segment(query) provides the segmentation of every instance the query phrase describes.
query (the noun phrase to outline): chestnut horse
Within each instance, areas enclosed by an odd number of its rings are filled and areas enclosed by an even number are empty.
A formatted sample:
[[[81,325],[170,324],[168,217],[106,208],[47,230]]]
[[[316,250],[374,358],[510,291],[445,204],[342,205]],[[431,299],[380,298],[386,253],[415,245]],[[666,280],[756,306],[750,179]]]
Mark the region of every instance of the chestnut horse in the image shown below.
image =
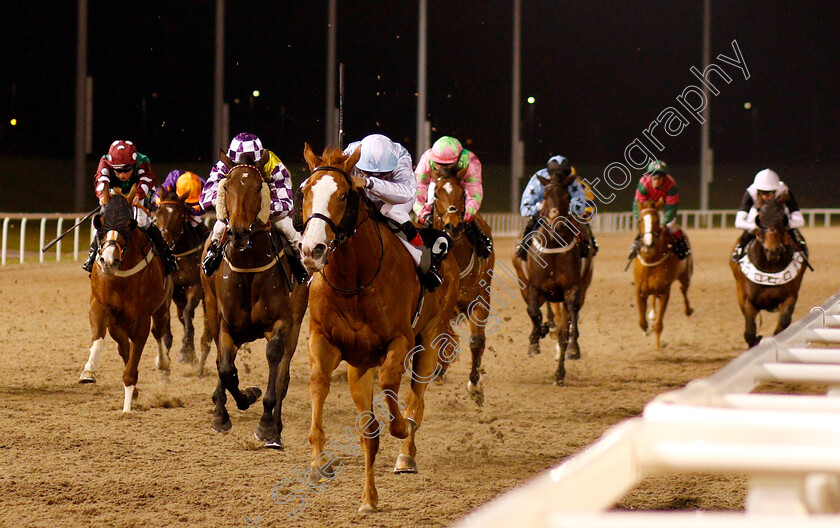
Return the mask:
[[[229,431],[231,423],[226,407],[226,391],[232,395],[239,410],[245,410],[259,398],[261,391],[256,386],[240,390],[235,360],[240,345],[265,337],[267,341],[266,356],[269,367],[269,377],[263,402],[264,410],[254,435],[268,447],[283,449],[282,402],[286,395],[290,378],[289,366],[296,347],[307,301],[307,287],[292,280],[288,263],[284,257],[284,245],[269,223],[270,197],[264,169],[270,155],[266,152],[255,165],[245,164],[236,165],[222,152],[220,157],[228,168],[227,176],[219,182],[216,204],[216,217],[226,222],[229,243],[223,248],[223,261],[212,278],[200,273],[205,295],[206,321],[216,345],[219,380],[212,398],[216,408],[211,424],[216,432]]]
[[[173,283],[173,300],[177,307],[178,318],[184,328],[184,334],[178,360],[183,363],[196,363],[194,343],[194,328],[193,321],[197,305],[204,302],[204,293],[200,278],[201,252],[205,240],[208,235],[207,231],[192,225],[185,200],[187,195],[179,197],[174,191],[164,196],[156,215],[155,221],[164,239],[172,250],[178,264],[178,270],[172,275]],[[205,324],[200,343],[203,358],[207,357],[212,339],[208,325]],[[203,361],[199,368],[199,376],[203,376]]]
[[[651,323],[655,334],[655,346],[659,349],[665,311],[669,300],[671,285],[675,280],[679,280],[681,292],[684,300],[686,317],[693,314],[687,295],[693,268],[693,258],[690,254],[681,261],[671,249],[669,236],[666,227],[660,223],[660,210],[664,203],[662,199],[655,202],[649,201],[640,201],[638,205],[639,213],[639,233],[641,237],[641,244],[634,262],[633,271],[639,317],[639,326],[647,334]],[[650,311],[648,311],[648,300],[652,296]]]
[[[432,209],[433,227],[444,231],[453,240],[453,246],[450,250],[459,266],[460,272],[459,291],[457,307],[461,314],[455,324],[465,320],[470,330],[469,340],[472,362],[468,385],[468,391],[471,397],[479,406],[483,405],[484,397],[481,381],[481,364],[485,346],[485,328],[490,315],[490,292],[495,256],[493,251],[488,258],[479,258],[476,249],[464,234],[465,192],[461,183],[463,175],[468,169],[464,168],[458,174],[434,170],[433,176],[434,188]],[[492,237],[491,227],[477,214],[474,220],[485,234]]]
[[[730,259],[730,264],[736,283],[738,302],[745,319],[745,328],[744,337],[749,347],[758,344],[762,336],[758,336],[755,319],[760,310],[773,311],[779,310],[779,316],[774,336],[789,326],[805,271],[805,261],[792,242],[787,230],[788,218],[784,206],[785,196],[780,200],[771,199],[763,202],[755,219],[757,227],[756,238],[747,245],[744,257],[738,263]]]
[[[382,222],[360,191],[354,190],[349,176],[360,156],[360,148],[347,157],[340,150],[329,147],[318,157],[306,143],[304,153],[311,174],[296,194],[295,228],[303,232],[302,250],[305,266],[315,273],[311,282],[309,354],[311,369],[309,388],[312,405],[312,417],[309,438],[312,447],[311,482],[334,478],[333,457],[322,461],[326,439],[323,426],[323,407],[330,388],[331,375],[343,359],[347,362],[350,392],[360,414],[356,422],[365,454],[365,478],[360,512],[377,510],[378,495],[374,480],[374,463],[379,445],[380,424],[373,413],[373,379],[375,367],[379,367],[379,384],[383,391],[377,398],[377,408],[385,412],[391,435],[404,440],[394,469],[396,473],[416,472],[414,434],[423,421],[425,387],[454,358],[450,351],[459,349],[457,342],[451,335],[450,321],[454,314],[458,293],[458,264],[449,257],[441,263],[440,273],[445,280],[439,289],[423,296],[413,260],[395,234]],[[402,375],[407,369],[411,374],[411,384],[406,405],[398,397]],[[387,412],[382,401],[387,398]]]
[[[124,362],[123,381],[125,390],[123,412],[130,412],[138,377],[138,366],[150,329],[157,343],[158,353],[155,363],[159,370],[169,371],[169,351],[172,341],[169,310],[172,292],[172,280],[165,274],[160,257],[154,253],[149,239],[138,229],[131,203],[135,193],[134,187],[126,198],[117,189],[93,220],[98,234],[105,233],[91,274],[91,294],[89,311],[92,339],[89,358],[80,377],[80,383],[95,383],[99,354],[104,347],[106,330],[117,343],[119,353]]]
[[[569,359],[580,359],[578,324],[579,312],[583,305],[586,291],[591,283],[594,268],[592,258],[583,259],[579,240],[579,220],[569,212],[570,198],[568,187],[576,176],[570,175],[561,177],[553,176],[549,179],[539,178],[545,189],[538,227],[528,235],[527,247],[528,257],[525,263],[514,255],[513,264],[519,277],[526,285],[522,292],[533,327],[529,339],[529,355],[540,354],[539,340],[548,334],[549,324],[542,322],[541,306],[546,302],[557,303],[558,326],[557,363],[554,385],[564,386],[566,351],[570,351]]]

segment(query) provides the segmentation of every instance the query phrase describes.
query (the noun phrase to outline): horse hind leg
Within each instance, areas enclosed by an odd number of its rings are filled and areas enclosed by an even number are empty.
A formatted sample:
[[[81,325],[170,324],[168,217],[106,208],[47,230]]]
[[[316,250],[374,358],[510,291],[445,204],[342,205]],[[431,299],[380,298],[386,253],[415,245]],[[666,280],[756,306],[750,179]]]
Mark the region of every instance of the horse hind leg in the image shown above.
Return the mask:
[[[130,347],[128,356],[123,373],[124,395],[124,401],[123,412],[128,414],[131,410],[132,400],[133,399],[138,378],[138,367],[144,346],[147,340],[150,329],[151,321],[144,318],[134,335],[130,340]],[[120,342],[121,338],[112,331],[112,335]]]
[[[485,348],[485,325],[489,317],[489,311],[484,304],[477,303],[472,315],[479,321],[483,321],[485,324],[476,324],[471,316],[467,318],[470,330],[470,347],[472,362],[467,389],[470,397],[479,407],[484,405],[484,393],[481,381],[482,375],[481,369],[483,356]]]
[[[679,277],[680,286],[680,290],[684,300],[685,310],[685,316],[691,316],[694,312],[693,308],[691,308],[687,294],[690,284],[691,277],[693,270],[693,263],[692,258],[689,254],[685,261],[685,267]]]
[[[239,383],[238,372],[235,365],[235,361],[237,353],[237,346],[227,329],[223,328],[220,334],[219,343],[221,347],[219,352],[218,373],[224,387],[231,395],[236,403],[237,407],[240,411],[246,411],[262,394],[261,389],[253,386],[240,390]]]
[[[398,395],[402,376],[406,369],[405,362],[409,352],[408,340],[401,336],[393,340],[389,345],[386,353],[386,357],[379,370],[379,380],[380,386],[385,394]],[[387,403],[390,418],[389,433],[396,438],[403,439],[410,435],[417,425],[412,419],[405,419],[402,414],[402,410],[394,398],[388,398]]]
[[[179,316],[184,328],[184,335],[182,341],[182,346],[178,358],[179,363],[195,363],[196,361],[194,342],[194,323],[195,311],[201,300],[200,289],[197,285],[193,285],[187,288],[185,301],[178,304],[178,310]]]
[[[529,341],[528,356],[538,355],[540,352],[540,339],[548,333],[548,325],[543,325],[542,318],[542,313],[540,309],[541,303],[533,296],[529,296],[528,302],[527,311],[532,323],[532,331],[529,337]]]
[[[649,325],[647,312],[648,294],[643,292],[637,288],[636,295],[639,320],[639,325],[645,335],[648,335]]]
[[[658,351],[661,348],[660,343],[661,334],[664,326],[663,321],[664,316],[669,300],[669,292],[657,295],[657,303],[656,318],[653,327],[655,334],[655,346]]]
[[[168,372],[170,367],[169,351],[172,344],[172,334],[171,334],[169,302],[165,302],[152,314],[152,324],[151,331],[157,345],[157,355],[155,359],[155,364],[158,369],[162,371]]]
[[[279,404],[281,397],[278,393],[278,379],[281,375],[279,367],[284,355],[284,337],[276,331],[268,340],[266,348],[266,357],[269,369],[269,376],[266,390],[263,400],[264,411],[254,434],[258,440],[265,442],[266,447],[282,449],[283,445],[281,434],[282,423],[278,424],[275,420],[275,409]],[[289,375],[287,370],[285,375]]]

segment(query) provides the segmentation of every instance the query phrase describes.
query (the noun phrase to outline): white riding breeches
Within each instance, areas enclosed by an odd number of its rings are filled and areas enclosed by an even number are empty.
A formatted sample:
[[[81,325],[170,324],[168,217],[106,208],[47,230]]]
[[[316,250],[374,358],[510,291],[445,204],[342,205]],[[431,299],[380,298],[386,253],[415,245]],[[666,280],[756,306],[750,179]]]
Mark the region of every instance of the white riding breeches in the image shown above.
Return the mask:
[[[380,212],[387,217],[401,224],[410,221],[410,213],[413,208],[413,202],[410,201],[402,204],[385,204],[380,208]],[[420,265],[422,254],[422,250],[401,238],[400,240],[406,248],[412,257],[416,266]]]
[[[135,206],[134,208],[135,216],[137,223],[140,228],[145,229],[149,227],[151,223],[151,219],[150,218],[143,209]]]

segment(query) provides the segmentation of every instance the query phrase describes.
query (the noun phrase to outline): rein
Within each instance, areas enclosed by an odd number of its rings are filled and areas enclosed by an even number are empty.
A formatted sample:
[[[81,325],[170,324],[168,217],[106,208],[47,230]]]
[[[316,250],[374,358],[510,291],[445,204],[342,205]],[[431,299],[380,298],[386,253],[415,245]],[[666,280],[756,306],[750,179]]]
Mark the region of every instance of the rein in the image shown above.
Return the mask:
[[[637,260],[645,267],[653,267],[657,266],[663,262],[674,253],[668,245],[664,254],[658,261],[652,262],[645,261],[642,257],[640,253],[636,255]],[[659,212],[657,209],[651,208],[646,208],[639,211],[639,218],[641,221],[642,214],[647,212],[651,212],[658,216]],[[649,234],[653,235],[655,233],[651,232],[652,233],[642,233],[645,234]],[[660,225],[660,230],[664,229]]]
[[[372,284],[377,278],[382,270],[384,258],[384,244],[380,228],[375,226],[380,245],[380,255],[377,269],[373,277],[364,285],[354,288],[350,288],[348,289],[339,287],[331,283],[322,269],[320,273],[325,282],[334,290],[343,295],[350,295],[361,292]],[[370,218],[369,214],[357,227],[362,225]],[[332,253],[337,245],[330,248],[329,252]]]

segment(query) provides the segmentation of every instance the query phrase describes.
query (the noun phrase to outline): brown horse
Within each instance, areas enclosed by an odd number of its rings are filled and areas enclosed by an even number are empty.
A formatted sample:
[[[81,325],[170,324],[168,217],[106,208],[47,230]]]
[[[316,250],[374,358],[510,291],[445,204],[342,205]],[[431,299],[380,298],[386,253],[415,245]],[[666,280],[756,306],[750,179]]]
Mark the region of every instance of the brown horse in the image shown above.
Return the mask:
[[[103,207],[102,212],[93,219],[98,232],[104,235],[91,276],[91,292],[89,315],[92,334],[92,344],[89,358],[80,377],[80,383],[95,383],[99,352],[103,350],[106,329],[117,343],[119,353],[124,362],[123,381],[125,390],[123,412],[130,412],[138,377],[138,366],[150,329],[159,346],[155,365],[161,370],[168,371],[170,362],[168,354],[172,342],[169,311],[172,292],[172,282],[164,272],[161,260],[152,250],[152,244],[138,228],[131,203],[135,190],[133,187],[127,198],[117,191]]]
[[[181,363],[192,363],[196,361],[194,342],[194,329],[193,320],[198,303],[204,303],[204,293],[200,278],[201,250],[208,234],[207,230],[192,225],[185,201],[186,195],[180,197],[172,191],[164,197],[156,214],[155,222],[158,226],[164,239],[172,250],[178,264],[178,270],[172,275],[173,283],[173,299],[177,307],[178,318],[184,328],[182,346],[178,359]],[[205,324],[200,343],[202,359],[207,357],[212,339],[208,325]],[[204,360],[199,367],[199,376],[203,376]]]
[[[578,323],[579,312],[583,305],[586,291],[591,283],[594,268],[592,258],[583,259],[579,239],[581,235],[579,220],[569,212],[570,198],[568,187],[576,176],[570,175],[539,179],[545,188],[538,227],[528,235],[530,243],[527,247],[528,257],[525,263],[514,255],[512,261],[519,277],[526,285],[522,292],[533,327],[529,339],[529,355],[540,354],[539,340],[548,334],[550,324],[542,322],[541,306],[546,302],[557,303],[558,327],[557,362],[554,385],[564,386],[566,352],[570,350],[569,359],[580,359]]]
[[[736,283],[738,302],[745,319],[745,328],[744,337],[749,347],[758,344],[762,336],[758,336],[755,319],[760,310],[780,312],[774,335],[788,327],[790,323],[806,268],[802,254],[797,251],[787,230],[788,219],[784,204],[785,196],[780,200],[771,199],[764,201],[756,218],[756,239],[749,243],[746,249],[746,254],[738,263],[730,259],[730,264]]]
[[[283,244],[269,223],[270,197],[264,169],[269,155],[267,151],[255,165],[245,164],[235,165],[222,151],[221,158],[229,170],[226,177],[220,181],[216,203],[216,217],[226,222],[229,242],[223,250],[224,257],[220,267],[212,277],[200,274],[205,293],[206,322],[216,343],[219,380],[213,396],[215,410],[211,425],[216,432],[229,431],[231,423],[226,407],[226,391],[231,393],[239,410],[245,410],[259,398],[261,391],[256,386],[240,390],[235,360],[240,345],[263,337],[267,340],[266,353],[269,369],[267,389],[263,399],[264,411],[254,435],[268,447],[282,448],[282,403],[287,391],[290,378],[289,366],[297,344],[301,324],[306,308],[308,292],[306,285],[297,285],[292,279]]]
[[[634,267],[633,271],[640,327],[647,334],[651,323],[655,334],[655,346],[659,349],[665,311],[669,300],[671,284],[678,279],[685,306],[685,314],[689,316],[693,314],[687,295],[693,268],[693,257],[689,254],[682,262],[671,249],[669,236],[666,227],[660,224],[659,211],[665,202],[661,199],[656,202],[646,201],[639,201],[639,233],[641,237],[641,244],[638,254],[634,260]],[[648,297],[653,297],[652,304],[648,313]]]
[[[472,362],[468,385],[468,391],[471,397],[479,406],[483,405],[484,395],[481,383],[481,364],[485,346],[485,328],[490,316],[490,292],[496,253],[492,252],[488,258],[480,258],[473,245],[464,234],[465,192],[461,182],[466,168],[456,174],[435,170],[433,175],[434,187],[432,214],[434,228],[443,230],[453,240],[453,246],[450,250],[460,269],[459,293],[457,307],[461,314],[455,324],[465,320],[470,330],[469,340]],[[492,237],[490,226],[480,216],[476,215],[474,220],[485,234]]]
[[[376,511],[378,498],[374,480],[374,461],[378,450],[380,425],[373,413],[373,370],[379,366],[379,384],[383,391],[376,400],[376,408],[384,411],[391,435],[404,440],[395,467],[396,473],[416,472],[414,434],[423,421],[425,387],[454,358],[451,351],[458,350],[457,341],[451,336],[450,320],[454,314],[458,293],[458,265],[451,257],[443,261],[439,270],[445,282],[436,291],[423,295],[412,258],[389,228],[377,219],[361,192],[353,188],[350,174],[359,158],[360,150],[347,157],[338,149],[328,148],[319,158],[306,143],[304,155],[311,173],[296,195],[296,229],[303,232],[304,264],[315,274],[311,282],[309,355],[311,368],[309,387],[312,404],[312,418],[309,439],[312,446],[311,482],[334,478],[335,456],[324,449],[326,439],[323,426],[323,410],[333,372],[343,359],[348,363],[348,378],[351,394],[360,414],[356,421],[365,453],[365,479],[360,512]],[[411,388],[406,405],[398,397],[402,374],[407,370],[411,372]]]

